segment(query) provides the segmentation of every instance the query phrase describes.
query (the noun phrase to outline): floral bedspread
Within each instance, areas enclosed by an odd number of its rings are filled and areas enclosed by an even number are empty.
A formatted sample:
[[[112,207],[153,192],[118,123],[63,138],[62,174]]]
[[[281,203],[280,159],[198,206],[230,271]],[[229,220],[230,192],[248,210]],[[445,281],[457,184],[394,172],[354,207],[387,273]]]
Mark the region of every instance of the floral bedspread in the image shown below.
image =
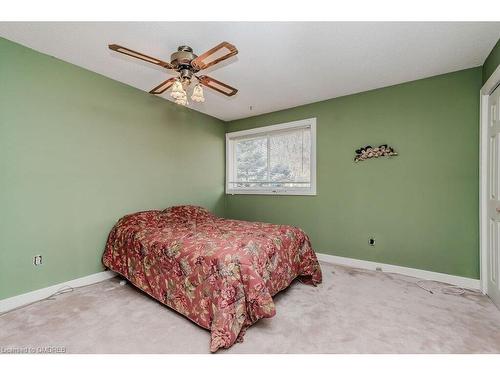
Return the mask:
[[[214,352],[221,348],[227,348],[242,339],[246,329],[257,320],[274,316],[276,311],[272,296],[285,288],[297,277],[304,283],[315,285],[321,282],[322,276],[320,266],[307,236],[301,229],[290,226],[222,219],[200,207],[192,206],[177,206],[161,211],[147,211],[128,215],[120,219],[110,232],[103,257],[103,265],[122,275],[139,288],[161,302],[181,313],[202,327],[211,330],[210,350]]]

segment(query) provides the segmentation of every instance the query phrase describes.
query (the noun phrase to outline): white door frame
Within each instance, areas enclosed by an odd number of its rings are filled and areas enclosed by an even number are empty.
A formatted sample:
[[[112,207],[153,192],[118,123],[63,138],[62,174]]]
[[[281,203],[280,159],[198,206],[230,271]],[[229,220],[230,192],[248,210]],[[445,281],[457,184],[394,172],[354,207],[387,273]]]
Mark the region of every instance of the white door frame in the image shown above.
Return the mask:
[[[480,141],[479,150],[480,154],[479,167],[479,188],[480,186],[479,197],[480,201],[479,203],[480,245],[480,269],[481,291],[486,294],[487,290],[487,229],[487,167],[487,148],[488,108],[488,99],[490,94],[494,91],[496,87],[500,85],[500,67],[499,65],[480,90]]]

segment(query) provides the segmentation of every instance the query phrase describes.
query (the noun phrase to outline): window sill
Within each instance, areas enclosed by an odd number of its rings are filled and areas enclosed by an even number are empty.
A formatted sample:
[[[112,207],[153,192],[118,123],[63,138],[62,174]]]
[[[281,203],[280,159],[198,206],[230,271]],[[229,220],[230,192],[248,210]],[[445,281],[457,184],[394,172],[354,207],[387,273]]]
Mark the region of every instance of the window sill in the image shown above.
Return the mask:
[[[292,191],[280,190],[273,191],[251,190],[226,190],[225,194],[228,195],[264,195],[295,196],[316,196],[318,192],[314,191],[300,191],[296,190],[296,191],[290,190]]]

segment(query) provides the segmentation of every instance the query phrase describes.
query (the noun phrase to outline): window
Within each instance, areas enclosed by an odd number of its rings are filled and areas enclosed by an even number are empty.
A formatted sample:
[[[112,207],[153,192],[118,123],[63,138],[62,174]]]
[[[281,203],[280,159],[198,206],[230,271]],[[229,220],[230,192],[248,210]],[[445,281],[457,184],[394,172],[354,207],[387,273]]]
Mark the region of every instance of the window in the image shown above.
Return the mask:
[[[316,118],[229,133],[226,134],[226,194],[265,194],[288,195],[316,195]]]

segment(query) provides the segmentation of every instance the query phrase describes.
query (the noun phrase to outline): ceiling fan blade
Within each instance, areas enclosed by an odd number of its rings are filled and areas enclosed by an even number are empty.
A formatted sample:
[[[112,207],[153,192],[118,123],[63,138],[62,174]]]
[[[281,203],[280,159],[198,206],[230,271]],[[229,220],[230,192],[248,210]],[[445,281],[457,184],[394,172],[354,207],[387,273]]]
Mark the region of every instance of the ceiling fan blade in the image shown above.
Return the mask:
[[[176,80],[176,78],[171,78],[163,82],[151,90],[149,93],[159,95],[157,94],[161,94],[171,87]]]
[[[201,77],[197,77],[200,83],[205,86],[210,88],[223,94],[228,96],[232,96],[236,94],[238,90],[234,88],[215,79],[208,76],[199,76]]]
[[[143,54],[116,44],[111,44],[107,47],[112,50],[132,57],[140,59],[144,61],[158,65],[168,69],[173,69],[173,66],[169,63],[153,57]]]
[[[193,67],[200,70],[205,69],[222,61],[228,58],[237,54],[238,52],[237,48],[233,45],[227,42],[223,42],[199,56],[194,59],[191,63]]]

